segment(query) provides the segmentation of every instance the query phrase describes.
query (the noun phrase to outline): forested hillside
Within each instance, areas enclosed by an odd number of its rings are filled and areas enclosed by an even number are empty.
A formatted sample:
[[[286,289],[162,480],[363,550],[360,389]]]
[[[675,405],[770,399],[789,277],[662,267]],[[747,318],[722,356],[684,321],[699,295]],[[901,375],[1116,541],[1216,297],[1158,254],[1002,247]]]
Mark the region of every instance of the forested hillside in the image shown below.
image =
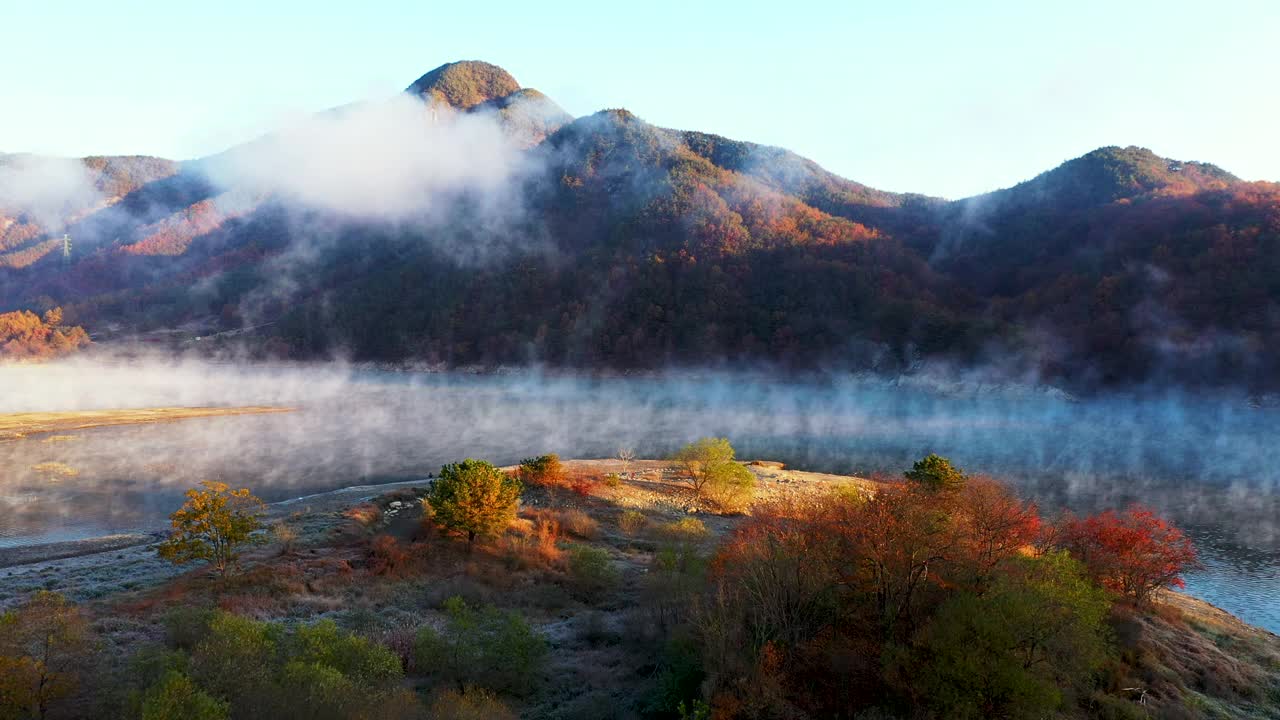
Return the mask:
[[[0,194],[0,310],[66,308],[67,317],[111,343],[179,329],[178,338],[219,336],[258,353],[313,359],[337,353],[359,360],[488,365],[526,363],[618,368],[758,363],[896,372],[933,361],[988,367],[1056,382],[1121,384],[1152,380],[1269,386],[1280,373],[1275,356],[1263,351],[1280,336],[1280,185],[1243,182],[1213,165],[1166,160],[1142,148],[1102,148],[1006,190],[957,201],[884,192],[841,178],[790,152],[700,133],[660,129],[621,109],[575,118],[495,65],[463,61],[428,72],[387,106],[352,106],[318,116],[321,128],[288,129],[215,157],[181,164],[150,158],[105,158],[37,163],[24,156],[0,156],[5,192]],[[281,176],[276,166],[305,157],[302,172]],[[12,191],[46,185],[63,192]],[[380,190],[387,178],[411,181]]]

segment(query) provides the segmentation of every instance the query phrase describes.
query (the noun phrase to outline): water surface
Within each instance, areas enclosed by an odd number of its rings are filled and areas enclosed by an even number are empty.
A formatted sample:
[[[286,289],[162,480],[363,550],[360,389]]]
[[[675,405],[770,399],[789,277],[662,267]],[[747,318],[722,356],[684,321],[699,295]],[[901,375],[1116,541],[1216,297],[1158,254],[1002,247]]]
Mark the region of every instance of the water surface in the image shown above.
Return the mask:
[[[593,379],[531,374],[489,376],[366,372],[339,368],[234,367],[193,363],[146,365],[80,363],[0,370],[0,413],[153,406],[283,404],[300,408],[291,414],[206,418],[168,424],[106,428],[0,444],[0,546],[56,541],[161,527],[187,488],[205,477],[248,486],[269,502],[352,485],[422,478],[444,463],[470,456],[508,464],[535,453],[554,452],[574,457],[611,456],[622,446],[634,447],[640,456],[662,456],[699,435],[731,437],[741,456],[777,459],[802,469],[842,473],[898,472],[928,451],[946,455],[967,469],[1007,477],[1049,514],[1067,508],[1080,512],[1141,502],[1169,515],[1194,537],[1207,568],[1188,577],[1188,590],[1256,624],[1280,631],[1280,469],[1267,461],[1280,412],[1239,395],[1144,391],[1081,400],[1044,389],[851,377],[800,382],[743,374],[685,374],[662,377]],[[32,467],[59,462],[80,474],[60,478]]]

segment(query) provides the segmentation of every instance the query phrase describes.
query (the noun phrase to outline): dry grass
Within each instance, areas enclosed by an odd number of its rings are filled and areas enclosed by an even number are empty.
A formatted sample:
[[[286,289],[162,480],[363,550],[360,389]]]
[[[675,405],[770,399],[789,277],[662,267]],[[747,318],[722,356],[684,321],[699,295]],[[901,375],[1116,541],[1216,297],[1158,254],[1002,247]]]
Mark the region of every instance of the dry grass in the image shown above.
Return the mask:
[[[498,540],[477,542],[474,548],[440,533],[425,538],[402,531],[419,519],[389,511],[392,496],[404,502],[415,499],[401,491],[338,511],[335,505],[289,517],[300,536],[299,551],[283,556],[266,547],[245,557],[245,574],[221,584],[199,569],[160,586],[101,600],[99,613],[142,620],[179,605],[219,606],[261,618],[308,622],[323,615],[380,640],[408,659],[416,627],[443,622],[437,608],[450,596],[521,612],[553,647],[548,670],[537,692],[504,708],[449,693],[436,709],[442,717],[566,716],[603,717],[646,690],[656,650],[644,639],[654,624],[651,614],[638,611],[650,603],[654,563],[671,540],[706,553],[742,519],[687,511],[693,495],[679,480],[679,471],[660,461],[634,461],[616,487],[601,483],[589,498],[530,487],[526,505]],[[1169,595],[1155,614],[1117,625],[1125,656],[1111,680],[1117,688],[1143,687],[1156,703],[1199,702],[1204,715],[1231,718],[1268,717],[1264,708],[1280,704],[1280,640],[1186,596]],[[793,513],[841,488],[848,492],[869,492],[874,485],[860,479],[788,471],[773,462],[747,466],[761,483],[755,512]],[[601,478],[622,468],[619,461],[565,461],[566,475]],[[661,592],[669,601],[675,591]]]
[[[478,688],[468,688],[464,693],[451,688],[438,691],[430,703],[429,717],[439,720],[516,720],[517,714],[508,707],[492,692]]]
[[[554,510],[525,510],[524,516],[513,521],[509,527],[509,532],[501,539],[501,548],[508,565],[512,569],[550,568],[560,564],[563,554],[559,546],[563,531],[559,513]]]
[[[60,462],[45,462],[31,466],[32,470],[49,479],[55,479],[70,478],[79,476],[80,472],[71,466]]]
[[[292,412],[291,408],[257,406],[239,407],[178,407],[35,413],[0,414],[0,441],[19,439],[33,435],[110,426],[147,424],[216,416]]]
[[[641,533],[648,525],[648,519],[644,514],[634,510],[626,510],[621,513],[618,521],[619,529],[625,534],[629,536],[635,536]]]
[[[584,511],[576,508],[560,511],[559,516],[561,526],[570,533],[582,539],[596,539],[599,534],[599,523]]]
[[[383,519],[383,512],[380,506],[372,503],[362,503],[349,508],[344,514],[344,516],[364,528],[370,528],[380,524]]]
[[[679,541],[700,541],[708,538],[710,533],[704,522],[694,517],[686,517],[666,524],[661,529],[661,534],[669,539]]]

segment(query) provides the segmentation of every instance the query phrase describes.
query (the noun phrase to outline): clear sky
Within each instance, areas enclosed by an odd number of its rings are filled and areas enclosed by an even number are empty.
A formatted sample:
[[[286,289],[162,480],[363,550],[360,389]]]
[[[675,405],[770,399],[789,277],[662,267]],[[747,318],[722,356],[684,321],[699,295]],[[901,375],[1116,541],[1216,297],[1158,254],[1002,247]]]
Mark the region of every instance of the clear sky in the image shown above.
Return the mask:
[[[1175,159],[1212,161],[1247,179],[1280,180],[1280,3],[1270,0],[1060,2],[784,1],[504,2],[225,0],[215,2],[0,0],[0,151],[70,155],[140,153],[183,159],[208,154],[263,133],[292,115],[399,92],[419,75],[447,61],[478,58],[504,66],[525,86],[539,88],[576,116],[609,107],[625,107],[652,123],[788,147],[851,179],[886,189],[958,197],[1007,186],[1099,146],[1138,144]]]

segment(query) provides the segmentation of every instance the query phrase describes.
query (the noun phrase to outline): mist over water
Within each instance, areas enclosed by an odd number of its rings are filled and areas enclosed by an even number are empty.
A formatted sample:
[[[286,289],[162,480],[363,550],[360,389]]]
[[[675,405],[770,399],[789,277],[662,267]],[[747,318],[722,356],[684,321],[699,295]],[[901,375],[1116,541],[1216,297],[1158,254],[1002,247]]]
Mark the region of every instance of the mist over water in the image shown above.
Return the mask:
[[[171,406],[279,404],[297,408],[293,413],[218,417],[165,424],[97,429],[0,443],[0,547],[161,528],[187,488],[207,477],[247,486],[269,502],[354,485],[423,478],[444,464],[471,455],[507,465],[534,453],[557,452],[566,457],[613,456],[620,446],[634,447],[640,456],[662,456],[702,434],[730,437],[741,457],[778,459],[800,469],[846,473],[899,472],[928,451],[946,455],[968,470],[1008,478],[1049,515],[1068,508],[1081,513],[1140,501],[1170,516],[1192,534],[1208,568],[1188,578],[1189,591],[1274,632],[1280,630],[1280,468],[1268,462],[1280,409],[1253,404],[1241,393],[1198,394],[1152,389],[1077,400],[1049,389],[848,376],[792,381],[761,375],[687,372],[640,378],[591,378],[559,374],[476,375],[378,372],[344,367],[248,367],[191,362],[77,362],[0,369],[0,413]],[[32,467],[49,462],[64,463],[80,475],[57,479]]]

